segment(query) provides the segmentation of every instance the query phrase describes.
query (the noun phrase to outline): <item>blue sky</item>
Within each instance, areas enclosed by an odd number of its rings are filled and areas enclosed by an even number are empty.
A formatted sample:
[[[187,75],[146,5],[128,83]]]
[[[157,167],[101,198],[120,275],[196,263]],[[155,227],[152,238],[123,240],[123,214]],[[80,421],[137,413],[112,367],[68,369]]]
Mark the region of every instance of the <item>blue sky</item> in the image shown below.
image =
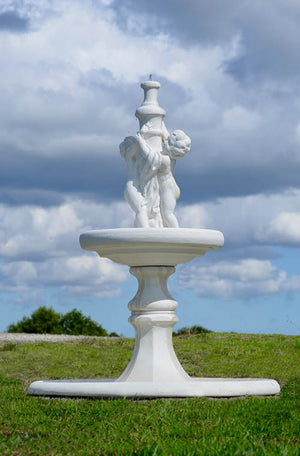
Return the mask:
[[[123,138],[136,132],[138,124],[133,114],[143,99],[139,85],[150,73],[161,82],[159,104],[167,111],[166,124],[169,130],[182,129],[192,138],[192,151],[177,164],[176,179],[182,190],[177,212],[181,227],[209,228],[221,230],[225,238],[224,248],[180,267],[170,281],[170,289],[178,302],[179,327],[200,324],[216,331],[300,334],[300,78],[300,5],[298,0],[229,1],[175,0],[154,1],[138,0],[67,1],[61,0],[2,0],[0,7],[0,53],[1,57],[0,104],[0,304],[1,312],[0,331],[41,305],[47,305],[62,313],[76,307],[111,331],[132,335],[133,331],[127,321],[129,314],[127,304],[136,292],[136,282],[127,269],[80,249],[78,237],[85,230],[132,226],[133,217],[123,198],[126,171],[118,147]]]

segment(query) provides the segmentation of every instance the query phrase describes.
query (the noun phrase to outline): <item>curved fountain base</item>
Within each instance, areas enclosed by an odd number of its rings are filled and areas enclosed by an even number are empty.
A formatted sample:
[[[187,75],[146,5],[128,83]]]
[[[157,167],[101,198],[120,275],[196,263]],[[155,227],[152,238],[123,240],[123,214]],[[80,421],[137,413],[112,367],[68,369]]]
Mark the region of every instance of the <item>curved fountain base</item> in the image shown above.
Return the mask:
[[[204,255],[207,251],[223,247],[223,236],[221,232],[210,230],[180,229],[133,229],[104,230],[94,231],[81,235],[80,241],[83,248],[98,252],[98,254],[119,263],[131,266],[130,271],[138,280],[138,291],[128,306],[131,313],[129,320],[136,332],[135,345],[131,360],[119,379],[101,379],[38,381],[31,384],[28,390],[29,395],[84,397],[174,397],[232,397],[252,395],[272,395],[281,392],[277,382],[271,379],[199,378],[191,378],[184,370],[177,358],[172,343],[172,330],[178,319],[175,313],[177,303],[170,294],[167,287],[168,277],[175,272],[175,266]]]
[[[256,395],[274,395],[280,392],[279,384],[275,380],[269,379],[257,379],[245,378],[241,379],[233,378],[191,378],[187,380],[179,382],[134,382],[118,381],[118,379],[97,379],[41,381],[32,382],[28,390],[29,395],[77,397],[117,397],[150,398],[159,397],[164,398],[179,397],[234,397]]]

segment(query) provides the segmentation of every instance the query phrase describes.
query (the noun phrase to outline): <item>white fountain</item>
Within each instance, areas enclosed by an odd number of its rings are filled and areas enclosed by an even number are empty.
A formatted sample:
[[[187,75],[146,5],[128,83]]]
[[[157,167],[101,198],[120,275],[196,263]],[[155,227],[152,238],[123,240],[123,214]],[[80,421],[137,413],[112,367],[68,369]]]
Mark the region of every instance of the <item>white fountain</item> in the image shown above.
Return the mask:
[[[224,242],[222,232],[211,230],[179,228],[175,212],[176,201],[180,193],[173,176],[173,171],[176,159],[183,157],[190,149],[190,138],[179,129],[169,134],[164,123],[165,111],[158,105],[157,96],[160,83],[150,80],[141,84],[144,94],[144,101],[135,114],[139,121],[140,129],[136,135],[125,138],[120,147],[121,156],[125,159],[128,170],[128,178],[124,196],[135,213],[135,228],[97,230],[85,233],[80,236],[80,243],[83,249],[96,252],[102,257],[108,258],[114,262],[130,266],[130,271],[138,280],[138,292],[128,305],[132,315],[129,320],[136,330],[135,346],[131,361],[119,378],[107,379],[96,379],[37,381],[31,384],[27,394],[51,396],[128,397],[192,397],[199,396],[222,397],[253,395],[270,395],[279,393],[280,388],[277,382],[271,379],[231,378],[193,378],[186,373],[177,358],[172,343],[172,329],[178,319],[175,313],[177,303],[170,294],[167,287],[168,277],[175,272],[175,266],[201,256],[210,250],[221,248]]]

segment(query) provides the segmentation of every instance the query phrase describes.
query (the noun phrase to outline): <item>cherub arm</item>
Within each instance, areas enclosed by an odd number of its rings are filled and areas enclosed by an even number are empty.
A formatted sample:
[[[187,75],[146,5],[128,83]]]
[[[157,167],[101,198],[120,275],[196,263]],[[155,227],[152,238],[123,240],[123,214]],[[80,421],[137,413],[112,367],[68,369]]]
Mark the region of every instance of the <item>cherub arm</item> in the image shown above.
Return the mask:
[[[150,146],[147,143],[139,131],[136,135],[136,140],[141,152],[144,157],[144,158],[148,158],[152,151]]]

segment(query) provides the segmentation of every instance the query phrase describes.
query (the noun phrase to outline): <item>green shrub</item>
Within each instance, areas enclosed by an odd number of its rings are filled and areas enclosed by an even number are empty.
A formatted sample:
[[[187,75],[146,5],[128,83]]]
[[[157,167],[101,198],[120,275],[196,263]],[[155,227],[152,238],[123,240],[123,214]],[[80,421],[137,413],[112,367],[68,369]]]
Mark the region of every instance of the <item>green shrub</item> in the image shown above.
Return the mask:
[[[15,324],[11,324],[8,328],[8,332],[25,333],[32,333],[61,334],[63,333],[62,328],[60,324],[60,314],[56,312],[51,308],[46,308],[44,305],[32,313],[31,317],[23,317],[21,321],[20,321]]]
[[[75,309],[65,314],[60,314],[56,312],[51,308],[47,308],[44,305],[32,313],[31,317],[23,317],[23,319],[15,324],[11,324],[8,328],[8,333],[27,333],[50,334],[86,335],[93,336],[107,336],[109,335],[104,328],[89,317],[84,316],[81,312]],[[119,336],[115,333],[112,333],[111,336]]]
[[[211,333],[212,331],[207,329],[203,327],[198,325],[195,325],[191,327],[184,327],[175,332],[174,331],[174,336],[191,335],[195,335],[207,333]]]
[[[109,336],[105,329],[100,325],[95,322],[88,317],[84,316],[79,310],[73,309],[73,310],[61,316],[60,323],[62,328],[63,334],[76,335],[104,336]]]

